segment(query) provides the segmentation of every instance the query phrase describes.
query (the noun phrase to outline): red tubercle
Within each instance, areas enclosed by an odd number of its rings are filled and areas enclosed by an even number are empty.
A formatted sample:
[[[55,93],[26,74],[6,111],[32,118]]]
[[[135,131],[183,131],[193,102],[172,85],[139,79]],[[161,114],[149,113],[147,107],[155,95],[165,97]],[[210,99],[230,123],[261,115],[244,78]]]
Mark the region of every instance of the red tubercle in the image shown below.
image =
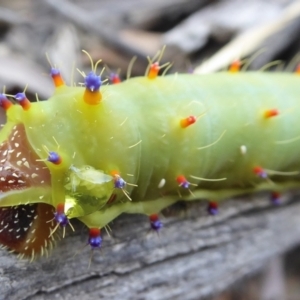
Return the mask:
[[[0,94],[0,107],[1,107],[6,111],[13,105],[7,98],[4,94]]]
[[[177,176],[176,180],[178,183],[180,187],[187,189],[190,187],[190,181],[189,183],[187,179],[186,179],[184,175],[181,175]]]
[[[64,203],[59,203],[56,208],[56,212],[59,214],[63,214],[64,212],[64,207],[65,207]]]
[[[217,215],[219,211],[219,207],[218,203],[214,201],[210,201],[208,204],[207,210],[210,215]]]
[[[193,124],[197,121],[197,118],[194,116],[190,116],[186,118],[180,120],[180,126],[183,128],[185,128]]]
[[[113,84],[117,84],[122,82],[121,81],[119,74],[115,73],[112,73],[109,78],[111,83]]]
[[[264,118],[268,119],[269,118],[279,115],[279,110],[277,109],[268,109],[270,110],[266,110],[264,113]]]
[[[30,101],[28,100],[25,94],[26,93],[17,93],[15,96],[15,98],[22,107],[24,111],[25,110],[26,111],[30,109],[31,105]]]
[[[154,62],[156,63],[152,63],[150,66],[148,74],[148,78],[151,79],[155,79],[157,77],[160,70],[160,67],[159,62]]]
[[[279,198],[281,195],[281,193],[277,192],[272,192],[271,195],[273,198]]]
[[[150,216],[149,214],[150,228],[158,233],[162,228],[163,227],[163,223],[159,220],[158,214],[151,214]]]
[[[89,237],[91,238],[95,238],[100,236],[101,234],[101,229],[97,228],[90,228],[89,231]]]
[[[50,151],[48,155],[47,161],[48,161],[56,165],[60,165],[62,163],[62,159],[60,155],[56,152],[52,151]]]
[[[272,204],[276,205],[280,205],[282,203],[281,194],[281,193],[275,191],[271,193],[271,200]]]
[[[88,244],[90,245],[92,250],[101,248],[102,242],[101,232],[100,228],[91,228],[89,229],[89,233]]]
[[[187,180],[184,175],[179,175],[178,177],[177,175],[176,181],[179,182],[177,183],[181,185],[182,184],[186,182],[187,182]]]
[[[149,215],[149,218],[150,222],[154,222],[158,220],[159,220],[158,214],[153,214]]]
[[[242,64],[240,60],[237,60],[233,61],[229,67],[229,72],[234,73],[239,72],[241,68],[241,66]]]
[[[217,202],[213,201],[210,201],[209,204],[210,208],[217,209],[218,209],[219,206]]]
[[[265,170],[260,166],[257,166],[253,168],[253,173],[255,174],[259,177],[263,178],[267,178],[268,176]]]

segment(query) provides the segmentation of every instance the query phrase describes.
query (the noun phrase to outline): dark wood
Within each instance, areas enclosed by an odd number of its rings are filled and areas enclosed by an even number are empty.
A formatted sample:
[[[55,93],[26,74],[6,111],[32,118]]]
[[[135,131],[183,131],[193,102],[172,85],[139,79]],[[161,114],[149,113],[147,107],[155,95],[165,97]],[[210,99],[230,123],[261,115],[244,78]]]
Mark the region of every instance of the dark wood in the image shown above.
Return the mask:
[[[159,236],[149,232],[147,218],[142,216],[121,216],[112,225],[112,237],[104,236],[102,253],[95,251],[90,268],[88,268],[90,251],[87,247],[78,255],[73,257],[86,243],[87,233],[81,224],[76,224],[77,231],[58,243],[57,247],[49,258],[40,258],[32,263],[18,260],[16,256],[4,250],[0,251],[1,277],[1,290],[0,299],[122,299],[202,299],[206,296],[220,292],[235,282],[260,269],[273,257],[286,251],[300,242],[300,206],[299,195],[287,195],[284,204],[279,207],[271,206],[267,195],[263,194],[227,201],[221,204],[220,213],[217,217],[207,216],[204,202],[196,202],[188,205],[179,215],[176,208],[176,216],[164,218],[164,227]]]

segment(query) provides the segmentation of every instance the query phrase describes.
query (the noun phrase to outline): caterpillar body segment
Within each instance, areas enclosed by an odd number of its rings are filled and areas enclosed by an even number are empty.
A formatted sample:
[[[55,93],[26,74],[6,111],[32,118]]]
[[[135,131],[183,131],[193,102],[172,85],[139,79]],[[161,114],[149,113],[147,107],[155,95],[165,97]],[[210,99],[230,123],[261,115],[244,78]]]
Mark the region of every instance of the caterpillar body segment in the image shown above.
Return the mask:
[[[89,243],[94,249],[101,245],[100,230],[121,213],[141,213],[150,216],[150,224],[158,230],[162,225],[158,223],[157,212],[181,199],[185,200],[206,199],[221,200],[235,195],[265,190],[277,193],[300,186],[300,161],[299,157],[300,141],[300,90],[299,77],[293,74],[250,72],[245,73],[225,72],[208,75],[181,74],[132,78],[115,85],[104,85],[99,76],[89,73],[85,81],[86,87],[70,87],[65,85],[57,70],[51,71],[56,88],[54,95],[45,101],[23,105],[2,105],[7,112],[8,121],[0,133],[1,160],[0,173],[0,209],[30,204],[43,205],[60,209],[45,222],[63,216],[63,226],[69,223],[65,219],[78,218],[91,229]],[[47,225],[50,239],[56,227]],[[218,208],[214,201],[210,212],[214,214]],[[25,251],[15,248],[18,252],[28,254],[30,249]],[[4,239],[0,231],[0,243]],[[0,212],[0,219],[5,215]]]

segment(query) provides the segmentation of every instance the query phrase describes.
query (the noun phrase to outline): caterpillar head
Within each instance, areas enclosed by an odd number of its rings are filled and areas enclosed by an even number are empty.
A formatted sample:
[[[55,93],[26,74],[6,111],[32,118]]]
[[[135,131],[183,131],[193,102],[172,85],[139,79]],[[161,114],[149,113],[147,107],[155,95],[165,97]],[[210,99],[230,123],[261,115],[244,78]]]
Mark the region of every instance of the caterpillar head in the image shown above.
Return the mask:
[[[91,147],[91,151],[86,149],[87,139],[83,132],[91,129],[97,131],[99,125],[95,123],[95,110],[89,108],[101,100],[101,95],[94,86],[97,82],[97,77],[89,75],[85,82],[89,89],[66,87],[61,79],[57,77],[60,73],[51,71],[56,87],[54,96],[48,100],[35,103],[30,103],[23,92],[14,96],[19,105],[13,105],[4,95],[0,95],[0,104],[7,114],[7,122],[0,133],[0,242],[18,252],[28,255],[43,251],[52,238],[52,233],[55,227],[52,220],[59,222],[61,215],[65,215],[67,218],[82,217],[100,209],[110,200],[114,187],[113,176],[104,173],[95,159],[98,149]],[[42,238],[38,238],[35,233],[43,230]],[[54,211],[58,206],[59,212]],[[39,220],[42,215],[42,224]],[[81,153],[82,149],[88,150]],[[65,226],[66,222],[60,224]],[[83,117],[79,117],[82,112]]]
[[[51,203],[51,174],[44,162],[38,160],[38,156],[30,145],[26,137],[25,128],[23,124],[13,124],[8,123],[1,133],[0,154],[0,201],[1,205],[0,212],[0,243],[23,255],[34,257],[35,253],[44,253],[53,241],[49,236],[55,225],[50,221],[53,217],[53,207],[47,203]]]

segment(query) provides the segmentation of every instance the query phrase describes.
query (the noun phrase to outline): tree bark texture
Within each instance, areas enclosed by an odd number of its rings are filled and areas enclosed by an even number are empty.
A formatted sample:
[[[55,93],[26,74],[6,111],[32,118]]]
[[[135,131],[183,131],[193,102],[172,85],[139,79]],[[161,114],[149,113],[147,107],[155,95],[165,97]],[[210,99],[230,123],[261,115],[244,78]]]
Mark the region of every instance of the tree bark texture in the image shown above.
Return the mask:
[[[82,249],[87,239],[87,233],[81,224],[75,224],[76,233],[68,232],[68,237],[58,242],[56,247],[49,258],[43,257],[31,262],[20,260],[13,254],[1,249],[0,256],[1,288],[0,299],[124,299],[200,299],[222,291],[233,283],[260,269],[273,257],[288,250],[300,242],[300,212],[299,191],[284,196],[284,202],[279,208],[270,204],[269,195],[259,194],[226,201],[221,203],[219,216],[207,216],[206,205],[202,200],[185,205],[179,209],[179,205],[172,209],[167,210],[168,217],[163,217],[164,227],[158,236],[149,230],[148,220],[144,216],[132,215],[121,216],[111,226],[112,231],[110,238],[105,232],[102,251],[94,251],[89,268],[90,251],[87,247]]]

